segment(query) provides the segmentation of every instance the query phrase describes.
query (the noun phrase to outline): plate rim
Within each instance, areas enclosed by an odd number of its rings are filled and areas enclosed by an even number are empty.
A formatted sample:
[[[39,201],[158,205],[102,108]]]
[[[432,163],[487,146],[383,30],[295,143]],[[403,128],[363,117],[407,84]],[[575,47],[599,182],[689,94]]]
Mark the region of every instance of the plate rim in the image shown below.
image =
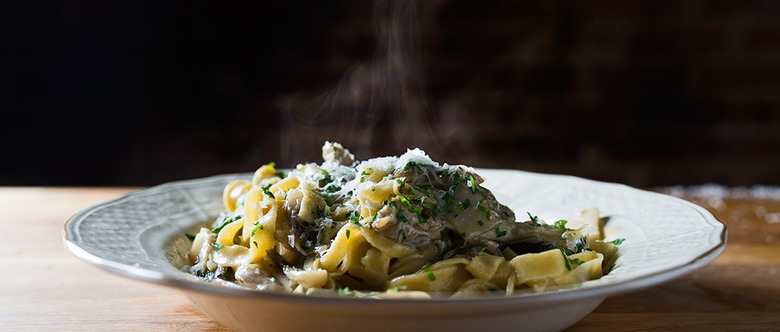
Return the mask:
[[[226,296],[250,297],[275,301],[316,304],[320,303],[335,304],[333,303],[406,307],[410,305],[428,307],[471,306],[477,304],[481,306],[507,308],[520,305],[545,305],[585,298],[609,297],[647,288],[673,280],[699,269],[708,264],[725,250],[728,236],[728,227],[703,207],[681,198],[657,192],[635,188],[624,184],[594,180],[571,175],[533,172],[513,169],[475,168],[476,172],[514,172],[531,176],[545,176],[587,182],[594,185],[612,185],[627,190],[669,199],[694,210],[703,219],[714,228],[709,234],[713,234],[720,226],[719,241],[696,257],[675,265],[634,278],[585,287],[572,287],[556,290],[512,296],[487,296],[456,298],[442,298],[420,299],[398,298],[383,299],[290,294],[278,292],[264,292],[246,288],[230,287],[213,283],[195,282],[169,274],[164,271],[157,271],[114,261],[91,252],[74,241],[68,231],[70,225],[85,218],[94,211],[107,205],[116,204],[139,195],[146,195],[182,186],[225,179],[251,176],[252,173],[229,173],[197,178],[172,181],[146,188],[131,191],[105,201],[91,205],[77,212],[67,219],[62,228],[62,238],[66,249],[78,258],[92,265],[121,276],[187,291]]]

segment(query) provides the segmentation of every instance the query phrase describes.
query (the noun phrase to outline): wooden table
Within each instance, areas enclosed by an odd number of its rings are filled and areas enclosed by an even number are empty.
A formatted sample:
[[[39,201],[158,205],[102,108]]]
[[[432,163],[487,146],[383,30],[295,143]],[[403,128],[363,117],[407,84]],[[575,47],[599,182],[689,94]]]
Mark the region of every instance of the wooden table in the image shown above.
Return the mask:
[[[228,330],[202,315],[179,290],[114,275],[77,259],[66,250],[62,242],[62,228],[65,221],[76,212],[93,204],[113,198],[134,188],[0,188],[0,229],[3,235],[0,241],[0,255],[4,258],[0,267],[0,331],[25,330]],[[724,253],[708,266],[680,279],[656,287],[606,299],[597,310],[568,330],[576,331],[673,330],[698,331],[731,330],[780,330],[780,198],[738,198],[688,197],[711,211],[729,227],[729,243]]]

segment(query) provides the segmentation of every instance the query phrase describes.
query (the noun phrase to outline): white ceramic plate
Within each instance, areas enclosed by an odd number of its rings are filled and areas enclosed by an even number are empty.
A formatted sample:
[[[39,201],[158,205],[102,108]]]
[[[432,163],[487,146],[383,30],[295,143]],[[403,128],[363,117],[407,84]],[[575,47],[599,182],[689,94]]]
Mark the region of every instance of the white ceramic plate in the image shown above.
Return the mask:
[[[511,170],[477,169],[486,180],[484,186],[492,190],[499,200],[521,215],[528,211],[545,220],[557,220],[591,207],[599,207],[602,216],[608,218],[606,228],[609,238],[626,238],[619,248],[619,258],[611,273],[597,280],[589,281],[575,287],[555,291],[506,297],[485,297],[463,299],[395,300],[318,297],[260,292],[210,283],[177,269],[181,250],[189,245],[184,233],[194,234],[201,225],[210,223],[220,214],[222,189],[232,178],[248,178],[250,174],[226,175],[170,183],[130,193],[83,210],[69,219],[64,228],[63,238],[67,248],[76,256],[88,262],[121,275],[176,287],[184,291],[200,310],[217,321],[238,330],[294,331],[309,330],[346,330],[391,331],[432,329],[436,330],[463,331],[521,328],[536,331],[561,330],[575,323],[592,311],[608,296],[651,286],[679,277],[707,264],[723,251],[726,241],[726,228],[705,209],[675,197],[644,191],[621,185],[594,181],[568,176],[540,174]]]

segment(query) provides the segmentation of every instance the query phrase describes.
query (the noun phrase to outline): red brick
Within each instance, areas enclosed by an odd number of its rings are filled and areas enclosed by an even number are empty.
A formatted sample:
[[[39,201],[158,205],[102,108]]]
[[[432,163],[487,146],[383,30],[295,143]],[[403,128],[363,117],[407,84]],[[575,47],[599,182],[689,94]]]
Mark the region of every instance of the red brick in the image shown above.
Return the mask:
[[[641,2],[633,1],[617,1],[601,0],[599,1],[573,1],[571,7],[572,14],[581,17],[593,17],[606,18],[604,17],[614,18],[629,19],[640,14],[642,9]]]
[[[744,47],[749,50],[780,50],[780,25],[776,26],[754,26],[747,29],[744,38]]]
[[[623,32],[624,24],[620,24],[604,22],[599,22],[599,24],[584,24],[576,28],[575,27],[574,46],[579,51],[588,53],[592,52],[596,52],[600,53],[609,52],[613,53],[622,51],[624,40],[623,36],[625,33]]]
[[[701,2],[701,14],[706,19],[728,19],[740,17],[748,17],[755,18],[759,17],[770,18],[776,18],[780,13],[780,2],[773,0],[708,0]]]
[[[700,91],[707,91],[724,89],[731,90],[746,90],[762,88],[780,88],[780,64],[769,64],[765,65],[757,64],[727,64],[725,65],[715,65],[703,66],[696,71],[696,75],[694,79]]]
[[[745,121],[751,122],[756,125],[774,124],[777,132],[780,132],[780,100],[749,100],[751,101],[741,103],[743,104],[738,113],[744,122]]]
[[[715,52],[725,50],[727,42],[725,32],[722,27],[713,26],[685,25],[683,26],[658,26],[639,29],[639,30],[629,36],[630,44],[627,51],[633,51],[640,54],[646,54],[652,56],[657,56],[663,54],[680,59],[696,54]]]

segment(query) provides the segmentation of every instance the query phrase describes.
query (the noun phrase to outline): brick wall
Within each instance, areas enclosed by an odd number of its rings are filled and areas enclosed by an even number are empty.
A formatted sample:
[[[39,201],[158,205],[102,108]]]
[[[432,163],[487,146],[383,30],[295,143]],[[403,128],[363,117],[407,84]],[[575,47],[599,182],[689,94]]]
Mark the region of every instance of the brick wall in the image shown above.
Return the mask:
[[[67,40],[52,47],[71,50],[58,58],[41,58],[45,65],[21,55],[10,59],[41,71],[45,78],[72,77],[74,71],[81,73],[65,99],[52,84],[26,91],[15,82],[31,75],[15,66],[5,66],[3,87],[16,89],[7,105],[51,113],[42,130],[57,133],[63,120],[82,132],[62,134],[55,143],[47,133],[10,152],[30,159],[3,166],[4,183],[95,184],[152,184],[173,179],[250,170],[270,160],[289,167],[298,161],[318,161],[318,150],[323,140],[339,140],[363,157],[396,153],[417,145],[442,162],[570,174],[643,186],[716,182],[729,185],[780,182],[780,1],[444,1],[390,8],[393,2],[352,0],[326,4],[296,3],[231,7],[212,3],[178,5],[149,3],[136,11],[65,6],[39,22],[60,22],[59,31],[22,41],[36,45],[52,40]],[[80,165],[42,179],[29,150],[53,143],[62,165],[91,156],[93,165]],[[393,32],[387,45],[404,57],[382,57],[375,29]],[[27,96],[42,92],[60,103],[60,107],[30,103]],[[98,18],[108,13],[122,17],[115,22]],[[112,89],[95,82],[123,82]],[[417,36],[417,44],[402,41]],[[25,172],[37,174],[23,181]],[[94,128],[100,118],[105,127]]]
[[[780,22],[780,5],[770,1],[702,1],[698,2],[654,1],[611,2],[607,1],[485,1],[477,3],[465,1],[449,1],[421,12],[429,19],[421,28],[427,117],[434,141],[428,135],[410,134],[438,158],[487,167],[501,167],[573,174],[643,186],[680,183],[719,182],[733,184],[780,181]],[[389,146],[379,137],[374,150]],[[313,141],[336,134],[321,132]]]

